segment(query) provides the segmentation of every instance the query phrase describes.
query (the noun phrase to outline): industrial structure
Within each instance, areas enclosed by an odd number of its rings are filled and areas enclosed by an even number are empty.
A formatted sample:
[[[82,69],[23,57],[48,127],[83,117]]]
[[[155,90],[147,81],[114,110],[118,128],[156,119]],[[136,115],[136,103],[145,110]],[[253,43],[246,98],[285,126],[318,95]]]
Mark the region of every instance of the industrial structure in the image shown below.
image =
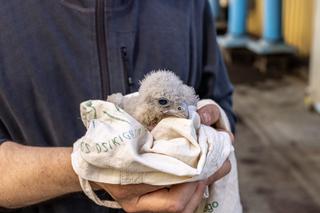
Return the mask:
[[[247,49],[256,55],[253,63],[260,71],[265,72],[271,69],[290,69],[289,63],[293,61],[297,61],[310,63],[309,78],[310,85],[307,90],[307,94],[305,103],[320,113],[320,68],[320,61],[320,41],[315,38],[320,38],[320,2],[312,0],[229,0],[208,0],[211,4],[214,17],[221,22],[223,12],[228,14],[224,16],[226,24],[226,34],[218,36],[218,42],[223,51],[232,54],[233,49]],[[232,58],[231,55],[225,58]]]

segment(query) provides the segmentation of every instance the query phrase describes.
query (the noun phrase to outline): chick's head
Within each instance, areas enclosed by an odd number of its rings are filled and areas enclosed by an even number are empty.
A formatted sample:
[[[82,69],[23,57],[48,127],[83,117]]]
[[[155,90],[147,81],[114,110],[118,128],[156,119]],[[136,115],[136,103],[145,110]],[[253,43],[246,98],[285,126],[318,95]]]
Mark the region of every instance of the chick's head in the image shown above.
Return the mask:
[[[192,105],[196,105],[198,98],[193,88],[186,85],[176,76],[173,72],[165,70],[157,70],[159,71],[154,71],[147,75],[145,77],[141,82],[141,85],[139,89],[139,98],[138,102],[139,112],[141,119],[142,123],[146,124],[147,126],[156,124],[158,122],[163,118],[169,116],[174,116],[178,117],[187,118],[188,116],[188,106]]]

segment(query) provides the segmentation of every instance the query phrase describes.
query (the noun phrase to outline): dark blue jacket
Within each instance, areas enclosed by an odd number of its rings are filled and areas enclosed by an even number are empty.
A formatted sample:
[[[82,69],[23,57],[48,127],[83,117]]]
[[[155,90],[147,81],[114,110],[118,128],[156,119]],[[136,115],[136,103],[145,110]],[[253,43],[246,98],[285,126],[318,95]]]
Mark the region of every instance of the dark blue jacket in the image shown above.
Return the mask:
[[[47,1],[39,0],[10,0],[1,2],[0,11],[0,141],[11,140],[23,144],[37,146],[72,146],[73,142],[84,134],[85,130],[79,115],[79,104],[86,99],[105,99],[108,94],[116,92],[128,93],[136,91],[139,86],[138,82],[148,72],[155,69],[170,69],[177,73],[184,82],[195,87],[200,96],[214,99],[223,107],[234,128],[234,118],[231,97],[233,89],[229,81],[217,44],[214,23],[206,0],[55,0]],[[103,212],[107,210],[97,206],[79,192],[27,208],[18,211],[25,212]]]

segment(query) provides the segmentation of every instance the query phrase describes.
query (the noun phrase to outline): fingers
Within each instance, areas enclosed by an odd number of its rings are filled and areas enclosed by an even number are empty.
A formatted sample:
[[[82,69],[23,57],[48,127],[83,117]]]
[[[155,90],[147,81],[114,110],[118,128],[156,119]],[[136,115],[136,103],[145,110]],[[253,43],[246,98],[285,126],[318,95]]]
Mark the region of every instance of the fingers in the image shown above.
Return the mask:
[[[111,184],[97,183],[100,187],[107,191],[113,198],[119,201],[120,200],[126,199],[134,197],[138,197],[145,194],[164,188],[164,186],[156,186],[144,184],[135,184],[125,185]]]
[[[198,114],[199,114],[201,119],[201,123],[205,124],[206,125],[210,126],[217,123],[218,122],[220,117],[220,113],[219,109],[216,105],[210,104],[204,106],[198,110]]]
[[[221,168],[216,171],[212,176],[210,176],[206,182],[207,185],[209,185],[220,179],[226,175],[231,171],[231,164],[230,160],[226,160],[223,164]]]
[[[182,212],[185,208],[193,196],[198,190],[202,190],[202,188],[198,189],[198,182],[193,182],[191,183],[187,183],[175,185],[168,189],[161,189],[157,191],[141,196],[140,198],[136,200],[133,208],[132,201],[128,207],[126,202],[123,206],[126,211],[141,211],[164,212]],[[196,203],[198,199],[195,199],[191,202]]]
[[[225,126],[223,121],[221,117],[220,116],[217,122],[213,124],[215,128],[220,129],[227,130],[226,126]]]
[[[152,192],[160,189],[165,188],[165,186],[157,186],[145,184],[134,184],[130,185],[124,185],[124,190],[128,190],[128,189],[134,193],[134,194],[138,196]]]
[[[157,187],[159,186],[151,186],[143,184],[137,184],[133,186],[125,186],[120,190],[116,187],[120,185],[102,184],[103,188],[110,190],[114,190],[111,194],[113,193],[114,197],[124,209],[127,212],[179,212],[188,213],[194,212],[200,203],[203,198],[203,194],[207,184],[210,184],[224,176],[230,171],[231,165],[229,161],[226,161],[220,169],[206,181],[199,182],[185,183],[172,186],[170,189],[162,188]],[[129,193],[132,196],[126,197],[125,196],[126,193],[128,195],[128,191],[121,192],[121,190],[128,190],[129,187],[131,191],[132,190],[138,190],[139,192],[146,191],[150,190],[150,192],[143,195],[137,196],[133,196],[132,197],[133,193]],[[122,197],[121,199],[117,199],[117,196]],[[139,187],[144,188],[142,191]]]
[[[196,190],[194,194],[183,211],[183,213],[193,213],[197,209],[203,198],[203,196],[205,189],[207,186],[205,182],[200,182],[198,185]]]
[[[213,104],[208,104],[210,105],[205,105],[205,106],[201,108],[197,111],[200,116],[201,122],[203,124],[210,126],[214,125],[217,130],[222,131],[226,131],[230,136],[232,142],[234,142],[234,136],[231,132],[227,130],[222,120],[218,106],[217,106]]]

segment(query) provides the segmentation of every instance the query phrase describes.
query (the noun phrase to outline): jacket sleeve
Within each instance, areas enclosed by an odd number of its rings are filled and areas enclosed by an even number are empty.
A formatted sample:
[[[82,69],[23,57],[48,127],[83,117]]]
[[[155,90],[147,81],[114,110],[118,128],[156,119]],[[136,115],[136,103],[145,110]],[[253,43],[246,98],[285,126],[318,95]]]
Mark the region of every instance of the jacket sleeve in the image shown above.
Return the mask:
[[[201,98],[210,98],[214,100],[223,108],[227,115],[230,122],[231,128],[234,133],[235,127],[236,119],[235,115],[232,109],[232,101],[233,87],[229,79],[225,64],[224,64],[217,41],[216,35],[216,31],[212,14],[208,1],[206,1],[203,17],[203,53],[203,71],[199,93]]]
[[[5,141],[10,140],[9,134],[8,133],[4,125],[0,119],[0,145]]]

